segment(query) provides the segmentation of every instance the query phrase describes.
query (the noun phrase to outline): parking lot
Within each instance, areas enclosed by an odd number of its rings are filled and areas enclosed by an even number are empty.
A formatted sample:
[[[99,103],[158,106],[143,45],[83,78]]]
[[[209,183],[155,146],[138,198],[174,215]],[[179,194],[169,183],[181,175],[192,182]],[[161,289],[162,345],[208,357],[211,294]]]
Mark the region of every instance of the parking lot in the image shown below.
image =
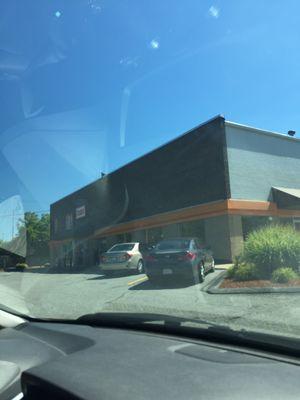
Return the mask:
[[[227,325],[237,329],[243,328],[256,329],[294,334],[299,332],[300,310],[300,297],[298,293],[290,294],[210,294],[205,291],[205,287],[213,280],[218,277],[222,270],[217,270],[213,273],[208,274],[203,284],[187,281],[165,280],[159,284],[151,284],[145,275],[132,275],[126,276],[117,274],[108,278],[96,270],[84,273],[62,274],[47,273],[46,271],[21,273],[17,272],[0,272],[0,303],[6,304],[20,312],[27,313],[33,316],[43,318],[62,318],[75,319],[84,314],[103,311],[146,312],[172,314],[185,317],[200,318],[209,322]]]

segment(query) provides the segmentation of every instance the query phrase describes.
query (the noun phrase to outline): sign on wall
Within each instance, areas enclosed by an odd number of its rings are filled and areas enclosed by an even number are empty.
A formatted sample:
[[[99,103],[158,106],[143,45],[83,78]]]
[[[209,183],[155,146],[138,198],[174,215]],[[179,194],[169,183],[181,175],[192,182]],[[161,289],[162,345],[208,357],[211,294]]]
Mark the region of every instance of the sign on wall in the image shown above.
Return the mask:
[[[81,207],[77,207],[76,210],[76,219],[78,219],[82,218],[86,216],[86,211],[85,206],[79,206]]]

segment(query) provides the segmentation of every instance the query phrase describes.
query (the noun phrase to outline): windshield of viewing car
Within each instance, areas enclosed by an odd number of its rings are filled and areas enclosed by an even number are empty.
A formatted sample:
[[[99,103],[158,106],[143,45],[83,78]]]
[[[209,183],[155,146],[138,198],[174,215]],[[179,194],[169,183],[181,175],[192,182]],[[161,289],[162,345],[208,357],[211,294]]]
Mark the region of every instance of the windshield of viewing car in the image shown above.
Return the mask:
[[[156,250],[160,251],[167,250],[188,250],[190,247],[190,241],[188,240],[171,240],[169,241],[165,241],[161,242],[156,246]]]
[[[116,245],[111,248],[108,252],[127,251],[133,250],[134,246],[134,244],[119,244],[121,245]]]
[[[114,0],[10,0],[1,3],[0,38],[0,304],[16,312],[38,318],[74,320],[86,314],[104,313],[158,314],[203,321],[234,329],[300,338],[300,46],[299,1],[215,0]],[[189,237],[201,251],[181,252],[189,248]],[[141,251],[131,252],[137,242]]]

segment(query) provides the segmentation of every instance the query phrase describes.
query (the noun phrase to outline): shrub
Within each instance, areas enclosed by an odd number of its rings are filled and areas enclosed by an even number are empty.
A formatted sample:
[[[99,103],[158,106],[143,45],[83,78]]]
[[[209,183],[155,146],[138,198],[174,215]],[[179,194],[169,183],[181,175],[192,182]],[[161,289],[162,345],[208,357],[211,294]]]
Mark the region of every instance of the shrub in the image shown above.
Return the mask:
[[[20,271],[24,271],[27,267],[28,269],[28,265],[25,263],[17,263],[16,265],[16,269]]]
[[[259,274],[257,269],[255,265],[251,264],[240,264],[238,267],[234,268],[233,276],[235,280],[242,281],[244,281],[256,279],[259,277]]]
[[[237,255],[239,256],[235,256],[234,259],[234,265],[232,266],[237,267],[243,262],[242,255]]]
[[[300,261],[300,234],[293,229],[293,227],[289,226],[274,225],[272,226],[264,227],[251,233],[246,240],[242,257],[243,263],[249,264],[254,264],[262,276],[267,277],[271,277],[273,271],[283,267],[289,266],[296,272],[298,272]]]
[[[227,277],[229,278],[233,278],[235,274],[236,268],[234,265],[230,267],[227,269]]]
[[[297,279],[298,276],[292,268],[286,267],[288,268],[280,268],[272,272],[272,281],[276,283],[286,283],[292,280]]]

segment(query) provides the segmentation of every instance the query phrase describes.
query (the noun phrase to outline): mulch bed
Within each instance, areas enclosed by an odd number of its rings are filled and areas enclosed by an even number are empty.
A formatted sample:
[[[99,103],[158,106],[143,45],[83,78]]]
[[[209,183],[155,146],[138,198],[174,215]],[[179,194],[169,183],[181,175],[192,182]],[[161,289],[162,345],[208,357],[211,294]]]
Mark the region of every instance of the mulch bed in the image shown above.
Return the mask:
[[[270,280],[262,280],[240,281],[236,281],[229,278],[225,278],[221,285],[220,284],[219,288],[248,288],[279,287],[285,288],[294,287],[300,287],[300,279],[298,279],[291,281],[287,283],[275,283]]]

